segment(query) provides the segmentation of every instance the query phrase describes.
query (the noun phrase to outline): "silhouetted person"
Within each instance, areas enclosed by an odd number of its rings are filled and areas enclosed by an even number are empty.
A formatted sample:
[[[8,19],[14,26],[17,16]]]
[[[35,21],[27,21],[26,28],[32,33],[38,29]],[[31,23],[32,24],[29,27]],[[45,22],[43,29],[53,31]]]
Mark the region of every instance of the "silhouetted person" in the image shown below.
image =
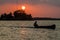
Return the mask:
[[[37,27],[38,26],[37,21],[35,21],[34,26],[35,27]]]

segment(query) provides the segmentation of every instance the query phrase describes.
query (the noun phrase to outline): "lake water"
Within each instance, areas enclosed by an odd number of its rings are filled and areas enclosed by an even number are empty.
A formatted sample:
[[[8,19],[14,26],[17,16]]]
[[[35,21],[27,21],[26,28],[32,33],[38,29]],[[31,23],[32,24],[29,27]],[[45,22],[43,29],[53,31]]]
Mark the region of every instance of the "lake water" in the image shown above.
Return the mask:
[[[33,27],[33,25],[34,21],[0,21],[0,40],[60,40],[60,20],[42,20],[44,21],[39,20],[37,23],[39,24],[37,25],[49,25],[56,24],[56,29],[55,30],[49,29],[44,29],[38,28],[40,29],[34,28],[25,28],[26,26],[29,27]],[[24,28],[19,28],[14,26],[20,26],[18,27],[22,26]]]

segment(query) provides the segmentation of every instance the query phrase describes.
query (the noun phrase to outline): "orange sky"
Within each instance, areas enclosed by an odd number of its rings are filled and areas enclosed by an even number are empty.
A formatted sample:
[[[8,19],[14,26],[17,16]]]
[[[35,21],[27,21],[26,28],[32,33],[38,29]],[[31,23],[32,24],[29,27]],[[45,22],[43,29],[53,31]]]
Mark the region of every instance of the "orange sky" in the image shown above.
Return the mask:
[[[36,5],[24,4],[22,4],[26,6],[26,10],[25,11],[29,14],[30,14],[34,17],[53,17],[60,18],[60,7],[53,6],[46,4],[42,4],[38,5],[40,4]],[[6,5],[1,5],[0,8],[0,13],[2,13],[7,12],[5,13],[9,12],[12,12],[18,9],[21,9],[21,6],[23,5],[19,4],[20,5],[12,4],[4,4]]]

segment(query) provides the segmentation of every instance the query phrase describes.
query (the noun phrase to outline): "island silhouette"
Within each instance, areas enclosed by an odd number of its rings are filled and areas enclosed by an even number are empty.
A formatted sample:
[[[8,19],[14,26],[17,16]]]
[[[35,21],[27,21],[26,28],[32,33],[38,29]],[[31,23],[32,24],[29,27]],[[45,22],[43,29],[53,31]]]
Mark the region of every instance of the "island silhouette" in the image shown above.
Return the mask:
[[[12,12],[8,13],[4,13],[0,15],[0,20],[60,20],[60,18],[49,18],[45,17],[45,18],[36,17],[32,17],[32,15],[31,14],[27,14],[24,10],[18,10],[14,11],[12,14]]]
[[[8,13],[10,14],[4,13],[0,16],[0,20],[32,20],[32,18],[31,14],[24,13],[26,12],[22,10],[18,10],[14,11],[12,14],[12,12]]]

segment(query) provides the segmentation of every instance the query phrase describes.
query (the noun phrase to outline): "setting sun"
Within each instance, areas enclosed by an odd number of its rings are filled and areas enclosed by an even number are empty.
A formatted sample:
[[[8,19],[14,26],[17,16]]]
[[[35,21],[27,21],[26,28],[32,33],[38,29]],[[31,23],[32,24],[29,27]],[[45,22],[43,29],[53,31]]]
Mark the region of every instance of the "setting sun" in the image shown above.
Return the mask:
[[[24,6],[22,6],[22,10],[25,10],[26,7]]]

